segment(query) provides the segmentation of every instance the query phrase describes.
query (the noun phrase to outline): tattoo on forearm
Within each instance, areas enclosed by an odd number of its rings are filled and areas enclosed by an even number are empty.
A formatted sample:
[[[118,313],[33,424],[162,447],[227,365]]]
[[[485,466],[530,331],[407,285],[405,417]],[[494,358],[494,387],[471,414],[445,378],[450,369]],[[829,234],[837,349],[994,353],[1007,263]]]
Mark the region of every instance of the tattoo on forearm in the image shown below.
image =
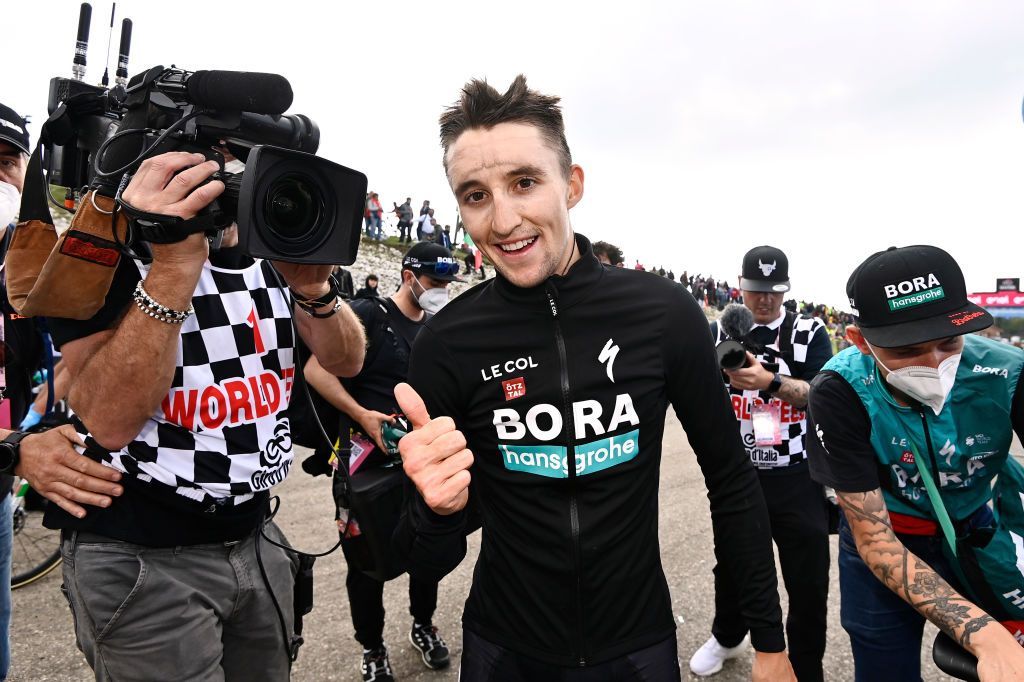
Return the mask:
[[[855,533],[858,550],[865,563],[882,582],[948,635],[965,647],[970,645],[972,636],[994,620],[959,594],[927,564],[914,555],[896,538],[880,490],[865,493],[837,493],[837,497]]]
[[[802,408],[806,407],[808,400],[809,386],[808,382],[783,375],[781,388],[774,395],[795,407]]]

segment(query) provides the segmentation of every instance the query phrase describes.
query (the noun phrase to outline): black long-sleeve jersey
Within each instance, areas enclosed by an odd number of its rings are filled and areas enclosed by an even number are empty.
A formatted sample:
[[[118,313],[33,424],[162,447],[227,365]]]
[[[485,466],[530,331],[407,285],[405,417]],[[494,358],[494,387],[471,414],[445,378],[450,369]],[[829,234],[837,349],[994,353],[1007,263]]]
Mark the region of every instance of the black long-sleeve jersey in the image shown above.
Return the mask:
[[[475,456],[469,497],[483,527],[481,549],[463,619],[464,627],[499,645],[557,666],[598,664],[659,642],[675,632],[669,590],[661,565],[658,532],[659,469],[666,408],[671,401],[698,458],[708,488],[718,561],[744,586],[744,614],[758,651],[784,650],[777,583],[765,505],[755,471],[749,465],[718,366],[705,319],[692,297],[679,285],[651,274],[600,265],[585,238],[576,236],[582,257],[568,272],[531,289],[517,288],[499,276],[457,297],[426,325],[415,343],[409,377],[432,416],[451,415]],[[411,572],[436,577],[453,569],[465,555],[466,511],[445,518],[430,511],[417,494],[395,541],[410,556]]]

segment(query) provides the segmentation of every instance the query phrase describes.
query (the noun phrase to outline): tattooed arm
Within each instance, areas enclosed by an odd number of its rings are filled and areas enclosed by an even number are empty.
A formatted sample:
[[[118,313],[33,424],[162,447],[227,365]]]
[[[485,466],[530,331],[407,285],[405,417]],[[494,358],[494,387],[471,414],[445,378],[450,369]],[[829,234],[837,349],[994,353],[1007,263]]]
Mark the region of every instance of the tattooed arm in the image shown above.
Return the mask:
[[[755,357],[748,352],[747,365],[739,370],[726,370],[730,386],[742,390],[756,390],[763,391],[768,389],[775,374],[765,369]],[[809,383],[801,379],[781,374],[782,386],[774,394],[782,400],[797,408],[805,408],[808,402]]]
[[[982,610],[957,592],[927,564],[909,551],[895,535],[880,488],[866,493],[837,493],[837,497],[852,531],[860,557],[879,580],[930,621],[979,659],[979,673],[981,680],[1024,680],[1024,650],[1005,628]]]
[[[809,384],[807,381],[784,375],[780,375],[782,382],[781,387],[773,394],[780,399],[793,406],[799,408],[805,408],[808,402]]]

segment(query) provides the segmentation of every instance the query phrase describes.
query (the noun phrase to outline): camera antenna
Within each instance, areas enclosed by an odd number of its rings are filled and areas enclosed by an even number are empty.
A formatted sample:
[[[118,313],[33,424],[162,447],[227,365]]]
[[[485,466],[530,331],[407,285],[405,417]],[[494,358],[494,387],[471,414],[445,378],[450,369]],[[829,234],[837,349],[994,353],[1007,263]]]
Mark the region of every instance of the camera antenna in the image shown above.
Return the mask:
[[[127,71],[132,31],[132,21],[126,17],[122,22],[120,41],[118,64],[115,79],[116,84],[123,86],[127,85],[128,69]]]
[[[86,70],[86,57],[91,19],[91,4],[83,2],[80,9],[80,15],[78,27],[78,31],[72,69],[74,80],[83,81]]]
[[[104,72],[102,78],[101,85],[106,88],[109,84],[109,59],[112,37],[116,7],[116,2],[112,3],[110,20],[108,34],[108,42],[107,51],[104,63]]]

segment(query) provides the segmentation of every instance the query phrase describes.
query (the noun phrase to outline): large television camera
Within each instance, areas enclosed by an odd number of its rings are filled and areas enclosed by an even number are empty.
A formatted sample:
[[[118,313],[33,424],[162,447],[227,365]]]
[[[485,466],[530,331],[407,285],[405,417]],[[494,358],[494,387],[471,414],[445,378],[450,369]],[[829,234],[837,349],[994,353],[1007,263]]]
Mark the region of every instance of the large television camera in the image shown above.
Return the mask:
[[[92,188],[102,196],[115,197],[144,160],[168,151],[198,152],[217,162],[223,170],[214,177],[225,182],[225,192],[203,212],[203,221],[161,222],[134,220],[129,240],[160,243],[180,241],[193,232],[205,231],[215,246],[224,230],[237,221],[240,245],[250,256],[302,263],[352,264],[356,257],[367,184],[366,175],[314,155],[319,145],[319,128],[308,116],[283,114],[292,103],[292,88],[284,77],[274,74],[222,71],[190,71],[158,65],[126,81],[131,32],[131,20],[123,20],[116,82],[113,87],[95,86],[83,82],[91,9],[83,2],[72,78],[52,78],[48,105],[50,116],[42,130],[43,164],[49,183],[69,189],[67,201]],[[224,173],[225,151],[245,164],[244,173]]]

